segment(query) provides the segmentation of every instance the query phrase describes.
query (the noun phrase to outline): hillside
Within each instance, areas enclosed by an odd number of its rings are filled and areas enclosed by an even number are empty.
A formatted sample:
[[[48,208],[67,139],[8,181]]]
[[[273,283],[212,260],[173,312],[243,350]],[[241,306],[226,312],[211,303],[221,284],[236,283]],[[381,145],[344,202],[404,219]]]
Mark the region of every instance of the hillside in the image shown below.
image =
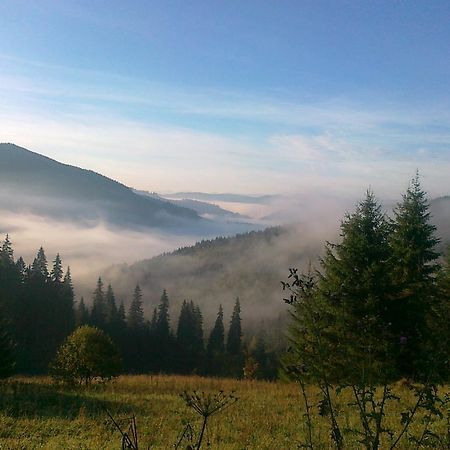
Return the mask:
[[[131,227],[166,227],[173,228],[182,227],[186,230],[208,223],[193,210],[159,199],[137,195],[133,190],[122,184],[92,171],[64,164],[12,144],[0,144],[0,209],[17,212],[29,212],[54,219],[71,220],[86,223],[104,221],[110,224]]]
[[[205,322],[210,323],[215,316],[220,303],[224,306],[225,314],[229,314],[236,297],[240,298],[242,306],[242,314],[245,320],[258,321],[262,319],[272,319],[283,310],[282,294],[280,281],[286,278],[289,267],[304,267],[309,258],[315,260],[322,248],[317,242],[301,238],[301,232],[295,229],[275,227],[260,231],[251,232],[228,238],[220,238],[202,241],[191,247],[187,247],[130,265],[123,265],[111,267],[102,273],[104,280],[112,283],[118,297],[128,299],[134,285],[138,282],[143,290],[146,314],[150,315],[153,308],[158,302],[163,289],[167,289],[174,310],[177,310],[183,299],[191,299],[200,304],[205,315]]]
[[[123,265],[111,267],[103,272],[105,280],[112,283],[121,298],[128,299],[134,285],[139,282],[144,291],[146,313],[150,315],[152,308],[157,304],[162,289],[167,289],[173,304],[177,308],[183,299],[192,299],[200,304],[210,320],[214,317],[219,304],[223,304],[226,312],[230,310],[235,298],[240,297],[243,307],[243,315],[246,319],[257,320],[264,318],[274,318],[283,308],[280,281],[285,279],[290,267],[306,268],[309,262],[316,263],[323,250],[325,240],[336,241],[338,230],[337,223],[330,221],[329,225],[305,223],[287,227],[276,227],[235,236],[202,241],[193,246],[187,247],[130,265]],[[431,202],[431,210],[434,222],[438,228],[437,234],[442,240],[438,250],[443,251],[450,242],[450,197],[442,197]]]

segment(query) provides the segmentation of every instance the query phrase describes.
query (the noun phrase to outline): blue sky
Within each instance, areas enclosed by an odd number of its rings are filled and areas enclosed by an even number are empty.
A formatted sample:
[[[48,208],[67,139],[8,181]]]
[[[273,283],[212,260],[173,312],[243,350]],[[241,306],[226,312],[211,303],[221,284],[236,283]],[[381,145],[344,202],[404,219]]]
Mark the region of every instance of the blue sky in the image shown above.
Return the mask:
[[[359,195],[369,185],[382,195],[397,197],[417,168],[421,170],[426,188],[434,195],[450,194],[450,3],[446,1],[188,1],[43,1],[1,0],[0,13],[0,141],[11,141],[68,163],[91,168],[133,186],[161,192],[184,190],[251,192],[258,193],[319,190]]]

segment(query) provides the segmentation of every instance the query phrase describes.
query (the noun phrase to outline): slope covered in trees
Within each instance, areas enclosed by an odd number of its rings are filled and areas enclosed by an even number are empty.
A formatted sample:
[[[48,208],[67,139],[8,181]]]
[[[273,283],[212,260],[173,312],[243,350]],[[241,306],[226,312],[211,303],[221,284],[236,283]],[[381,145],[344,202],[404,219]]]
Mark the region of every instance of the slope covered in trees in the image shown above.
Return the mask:
[[[243,317],[249,322],[257,323],[264,319],[272,319],[280,313],[280,280],[284,278],[286,268],[305,264],[309,258],[315,258],[322,251],[316,240],[309,239],[310,232],[282,227],[276,227],[228,238],[222,237],[211,240],[204,240],[191,247],[187,247],[130,265],[113,266],[103,271],[102,278],[114,285],[118,295],[123,297],[138,283],[144,294],[144,310],[149,311],[158,303],[157,292],[167,289],[174,307],[179,308],[185,299],[193,299],[198,302],[209,323],[215,319],[220,304],[226,314],[231,314],[234,300],[239,296],[243,309]]]

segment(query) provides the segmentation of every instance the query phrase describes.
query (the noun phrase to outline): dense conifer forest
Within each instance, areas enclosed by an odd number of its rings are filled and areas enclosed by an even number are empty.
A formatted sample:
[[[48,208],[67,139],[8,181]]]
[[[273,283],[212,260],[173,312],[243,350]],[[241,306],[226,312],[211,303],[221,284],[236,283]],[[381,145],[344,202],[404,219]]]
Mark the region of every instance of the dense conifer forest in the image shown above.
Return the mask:
[[[226,338],[222,305],[218,310],[217,317],[209,335],[204,335],[203,316],[199,306],[191,300],[185,300],[181,307],[176,327],[172,326],[169,314],[169,298],[165,289],[161,294],[160,301],[150,318],[144,317],[142,293],[138,284],[134,287],[128,309],[122,301],[118,304],[111,284],[105,287],[100,277],[97,282],[88,306],[84,299],[75,300],[73,285],[69,267],[64,271],[59,253],[49,266],[44,249],[40,248],[32,264],[27,266],[22,257],[15,259],[11,240],[7,234],[2,245],[0,256],[0,297],[2,317],[2,337],[5,365],[15,360],[15,372],[27,374],[45,374],[58,348],[75,328],[84,325],[89,325],[99,328],[108,334],[119,349],[123,359],[123,372],[128,373],[155,373],[206,374],[241,377],[246,361],[259,367],[251,377],[275,378],[276,374],[276,362],[275,355],[266,351],[263,337],[255,336],[243,343],[239,298],[235,303]],[[13,370],[6,370],[7,375]]]

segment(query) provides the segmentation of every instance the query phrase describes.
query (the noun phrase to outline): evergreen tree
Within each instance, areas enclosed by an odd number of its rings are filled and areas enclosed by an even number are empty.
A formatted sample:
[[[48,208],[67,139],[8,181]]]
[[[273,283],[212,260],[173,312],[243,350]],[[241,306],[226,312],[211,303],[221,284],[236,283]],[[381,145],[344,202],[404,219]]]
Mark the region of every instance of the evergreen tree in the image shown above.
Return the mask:
[[[62,285],[60,302],[62,303],[62,315],[63,331],[64,337],[68,336],[75,328],[75,296],[73,284],[72,280],[71,275],[70,267],[67,267],[67,270],[63,278]],[[55,276],[54,280],[56,280],[60,277]],[[61,262],[58,254],[57,258]],[[62,269],[61,271],[61,277],[62,275]],[[52,272],[55,274],[55,271]]]
[[[169,339],[170,335],[169,309],[169,299],[166,291],[164,288],[158,307],[158,313],[155,331],[155,334],[158,340],[159,339],[167,341]]]
[[[155,335],[157,327],[158,319],[158,309],[155,307],[153,311],[152,318],[150,324],[150,331],[152,335]]]
[[[207,347],[207,357],[208,373],[215,375],[219,375],[223,373],[224,356],[225,348],[224,333],[223,310],[222,305],[220,305],[214,326],[209,336]]]
[[[436,227],[430,223],[429,203],[425,193],[421,187],[418,172],[394,212],[393,232],[390,241],[393,253],[393,278],[397,291],[393,307],[393,314],[392,321],[395,331],[404,344],[399,356],[400,369],[404,375],[413,375],[420,371],[427,371],[430,366],[429,358],[433,353],[428,351],[426,343],[430,334],[427,323],[436,297],[436,277],[440,268],[438,261],[439,254],[434,250],[439,241],[435,235]]]
[[[26,274],[26,266],[25,262],[21,256],[20,256],[17,261],[16,264],[16,268],[19,275],[21,281],[23,282]]]
[[[123,301],[122,301],[119,306],[118,311],[117,318],[118,316],[118,322],[124,325],[125,327],[126,320],[125,307]]]
[[[142,304],[142,292],[139,286],[137,284],[133,293],[133,297],[130,306],[127,319],[129,328],[133,330],[133,329],[138,330],[142,329],[144,325],[144,316]]]
[[[450,246],[448,246],[443,265],[438,277],[438,301],[435,302],[431,317],[432,317],[432,323],[430,327],[432,331],[432,344],[430,350],[440,364],[438,365],[439,374],[443,379],[443,381],[448,382],[450,378]]]
[[[51,280],[55,283],[60,283],[63,279],[63,275],[62,262],[59,253],[58,253],[55,258],[53,262],[53,266],[52,270],[50,274]]]
[[[175,342],[170,330],[169,313],[169,299],[166,290],[164,290],[159,303],[156,324],[154,330],[152,333],[152,341],[154,342],[155,346],[150,364],[152,370],[159,372],[162,371],[174,371],[174,367],[177,365],[176,361]]]
[[[38,276],[44,279],[45,280],[47,280],[49,276],[47,259],[43,247],[40,247],[40,248],[35,258],[31,267],[31,272],[33,276]]]
[[[185,300],[182,305],[179,318],[177,330],[177,342],[179,351],[179,355],[178,359],[179,365],[178,369],[183,373],[189,373],[195,370],[200,370],[203,350],[203,338],[202,315],[200,309],[192,301],[188,302]]]
[[[92,325],[96,326],[100,328],[104,328],[106,321],[106,305],[105,296],[103,288],[103,282],[100,276],[98,279],[96,288],[93,293],[93,303],[91,313],[91,319]]]
[[[78,327],[84,325],[88,325],[89,323],[89,312],[86,306],[85,305],[84,299],[82,296],[81,298],[76,311],[76,326]]]
[[[332,371],[329,375],[343,377],[350,381],[361,376],[361,371],[365,369],[367,377],[394,376],[387,368],[391,365],[391,359],[393,340],[390,322],[392,314],[390,310],[393,291],[390,274],[391,251],[388,240],[390,231],[389,224],[373,194],[369,190],[365,199],[358,204],[355,213],[347,215],[341,225],[341,244],[327,244],[325,256],[321,262],[322,268],[318,286],[319,302],[322,312],[315,311],[313,316],[318,314],[325,319],[322,352],[328,344],[327,354],[328,364]],[[370,354],[371,368],[366,362]],[[299,310],[297,318],[301,315]]]
[[[106,306],[105,304],[106,317],[105,317],[107,325],[113,326],[117,320],[118,311],[117,309],[115,295],[111,285],[110,283],[107,288],[106,297],[105,296]]]
[[[224,353],[225,349],[224,339],[224,335],[223,310],[222,305],[220,305],[216,320],[213,328],[210,334],[207,347],[207,352],[209,356],[215,353],[220,353],[218,354]]]
[[[226,349],[229,354],[234,355],[238,355],[241,353],[242,335],[241,322],[240,311],[241,313],[239,298],[237,298],[234,307],[230,323],[227,341]]]
[[[12,244],[7,233],[4,241],[0,250],[0,258],[3,263],[8,264],[12,264],[14,263],[14,259],[12,245]]]

